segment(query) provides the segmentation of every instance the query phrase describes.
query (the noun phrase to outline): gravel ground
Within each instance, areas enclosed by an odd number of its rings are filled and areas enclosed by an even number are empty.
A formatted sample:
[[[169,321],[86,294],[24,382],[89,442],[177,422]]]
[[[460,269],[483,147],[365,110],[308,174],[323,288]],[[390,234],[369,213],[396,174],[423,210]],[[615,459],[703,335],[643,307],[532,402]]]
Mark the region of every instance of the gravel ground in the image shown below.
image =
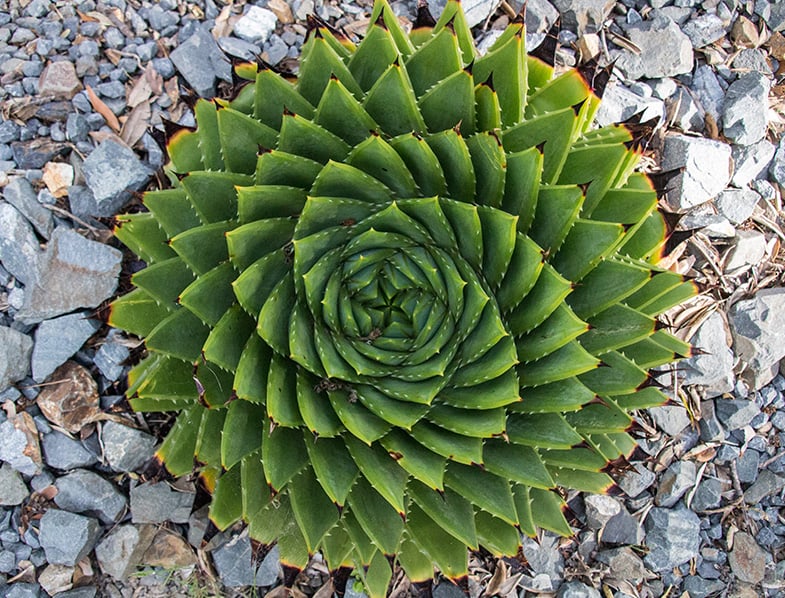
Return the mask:
[[[241,527],[217,534],[206,518],[206,497],[194,479],[171,479],[150,459],[168,423],[166,416],[130,414],[123,396],[125,374],[140,350],[138,342],[102,324],[101,315],[110,298],[127,287],[128,264],[111,234],[111,217],[138,204],[136,192],[155,186],[164,157],[149,128],[160,128],[162,118],[192,125],[185,88],[207,97],[224,91],[232,79],[227,57],[247,58],[259,53],[269,63],[295,71],[309,12],[360,35],[367,23],[371,1],[261,0],[257,2],[110,0],[0,0],[0,341],[0,597],[253,596],[284,595],[277,551],[254,545]],[[785,351],[785,293],[782,194],[785,183],[785,36],[785,2],[718,0],[528,0],[527,43],[533,48],[560,15],[562,27],[557,61],[569,67],[594,56],[616,67],[598,118],[599,124],[658,117],[661,124],[643,164],[667,191],[662,206],[682,215],[667,265],[695,279],[703,293],[667,317],[699,350],[694,358],[656,376],[674,398],[670,404],[638,415],[641,456],[617,475],[622,496],[569,495],[575,537],[525,539],[521,558],[497,561],[473,554],[468,590],[471,595],[588,597],[687,596],[785,596],[785,378],[780,372]],[[515,0],[466,0],[464,4],[481,48],[488,47],[521,5]],[[328,577],[317,559],[297,581],[295,593],[315,594]],[[401,0],[392,4],[404,23],[413,19],[417,3]],[[439,598],[464,595],[459,588],[443,581],[432,589]],[[400,597],[414,592],[400,578],[392,591]],[[429,0],[433,14],[440,12],[439,0]]]

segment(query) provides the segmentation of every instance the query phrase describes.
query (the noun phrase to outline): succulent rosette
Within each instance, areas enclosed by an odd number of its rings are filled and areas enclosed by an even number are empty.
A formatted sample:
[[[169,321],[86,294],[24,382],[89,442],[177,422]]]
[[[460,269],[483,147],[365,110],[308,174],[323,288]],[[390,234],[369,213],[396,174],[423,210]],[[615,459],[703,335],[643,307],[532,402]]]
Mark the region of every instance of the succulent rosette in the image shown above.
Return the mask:
[[[371,595],[384,595],[396,563],[414,582],[431,578],[436,568],[451,579],[467,575],[467,548],[514,556],[522,533],[533,535],[538,527],[569,535],[560,487],[602,493],[614,483],[604,470],[633,451],[629,412],[665,401],[646,371],[687,354],[689,347],[655,325],[656,316],[694,293],[693,284],[657,265],[667,230],[649,179],[634,171],[640,154],[640,132],[629,125],[590,129],[608,73],[591,66],[554,76],[552,38],[531,57],[524,50],[523,20],[514,20],[485,55],[478,56],[459,4],[450,0],[437,23],[423,9],[412,33],[405,34],[387,2],[378,0],[360,45],[313,18],[296,79],[262,65],[238,65],[236,74],[247,81],[233,100],[199,101],[194,108],[198,126],[171,134],[168,146],[173,188],[145,193],[146,212],[120,217],[116,235],[148,264],[132,278],[136,289],[113,303],[110,323],[144,338],[147,354],[130,373],[128,395],[135,410],[180,412],[159,454],[173,474],[191,473],[195,463],[214,494],[210,517],[222,529],[243,518],[260,543],[278,543],[283,563],[300,569],[319,550],[332,571],[356,566]]]

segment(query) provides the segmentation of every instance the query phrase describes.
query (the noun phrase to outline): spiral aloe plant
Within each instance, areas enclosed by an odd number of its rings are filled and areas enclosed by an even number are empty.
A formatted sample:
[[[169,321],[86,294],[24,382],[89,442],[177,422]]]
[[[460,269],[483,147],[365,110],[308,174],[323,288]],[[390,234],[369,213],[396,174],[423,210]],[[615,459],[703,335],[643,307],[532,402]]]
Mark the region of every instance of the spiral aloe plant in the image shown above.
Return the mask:
[[[637,131],[623,125],[590,130],[605,73],[592,66],[554,77],[552,61],[525,53],[522,20],[514,20],[485,55],[478,56],[459,4],[450,0],[437,23],[423,10],[410,35],[403,31],[386,0],[376,0],[367,34],[359,45],[314,18],[295,80],[261,64],[236,67],[246,84],[232,100],[196,103],[197,128],[171,134],[168,146],[173,188],[144,194],[145,212],[121,217],[116,235],[148,264],[132,278],[136,288],[113,304],[110,323],[145,339],[147,355],[130,373],[128,394],[135,410],[180,412],[158,454],[175,475],[190,473],[195,464],[214,493],[210,513],[219,529],[244,518],[254,539],[279,544],[282,563],[301,568],[319,550],[332,570],[357,566],[371,595],[384,595],[395,563],[414,581],[430,579],[435,567],[450,579],[467,575],[467,549],[483,547],[495,555],[515,555],[521,532],[532,535],[538,527],[569,535],[560,487],[600,493],[613,485],[606,468],[632,451],[630,411],[663,403],[664,396],[649,380],[648,369],[687,354],[690,348],[656,325],[655,317],[695,292],[681,276],[657,267],[667,230],[648,177],[633,171],[640,154]]]

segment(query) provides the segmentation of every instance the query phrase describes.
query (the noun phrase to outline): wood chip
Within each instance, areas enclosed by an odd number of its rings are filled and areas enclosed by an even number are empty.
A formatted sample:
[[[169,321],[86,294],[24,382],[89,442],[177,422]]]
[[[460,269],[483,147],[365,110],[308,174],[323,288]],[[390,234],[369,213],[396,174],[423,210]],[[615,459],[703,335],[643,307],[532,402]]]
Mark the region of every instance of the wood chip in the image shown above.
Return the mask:
[[[118,118],[111,110],[96,94],[88,84],[86,90],[90,103],[97,112],[103,116],[108,125],[116,132],[119,132],[121,128]]]
[[[288,3],[283,0],[269,0],[266,7],[273,12],[281,23],[286,24],[294,23],[294,18],[291,9],[288,4]]]

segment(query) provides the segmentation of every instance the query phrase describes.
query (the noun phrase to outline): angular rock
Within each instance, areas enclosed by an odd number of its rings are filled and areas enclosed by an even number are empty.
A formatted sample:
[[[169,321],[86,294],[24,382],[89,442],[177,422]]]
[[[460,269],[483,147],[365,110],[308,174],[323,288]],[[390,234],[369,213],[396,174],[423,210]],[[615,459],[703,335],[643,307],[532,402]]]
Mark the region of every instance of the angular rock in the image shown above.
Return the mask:
[[[706,13],[688,21],[682,29],[685,34],[690,40],[694,48],[701,48],[710,44],[724,37],[729,27],[724,20],[717,15],[712,13]]]
[[[87,369],[73,361],[69,361],[56,369],[52,376],[51,382],[44,387],[37,397],[37,405],[45,417],[54,424],[73,434],[79,433],[86,424],[104,419],[104,415],[100,408],[100,401],[97,385]]]
[[[130,575],[142,561],[142,557],[152,543],[157,531],[154,525],[135,526],[128,524],[118,526],[99,542],[95,549],[96,558],[102,571],[107,574],[117,579],[124,579]]]
[[[223,585],[229,587],[253,586],[255,581],[256,568],[253,562],[252,548],[247,533],[241,533],[226,543],[212,551],[213,562]]]
[[[769,78],[758,72],[751,72],[742,75],[729,86],[725,97],[722,121],[724,135],[734,143],[741,145],[750,145],[761,141],[766,134],[768,126],[768,96],[771,85]]]
[[[45,68],[40,77],[38,85],[38,91],[40,96],[51,96],[59,98],[70,99],[82,89],[82,85],[77,75],[74,65],[68,60],[52,62]]]
[[[47,561],[52,564],[74,566],[92,550],[101,533],[101,526],[96,519],[56,509],[48,509],[40,521],[40,543],[45,552]]]
[[[561,585],[557,594],[556,593],[557,598],[601,598],[599,591],[579,581],[571,581]]]
[[[700,542],[700,520],[693,512],[683,507],[669,509],[654,507],[649,513],[644,524],[646,532],[646,543],[650,550],[644,561],[649,568],[654,571],[664,571],[683,564],[698,554]]]
[[[664,119],[665,107],[663,101],[653,97],[643,97],[626,88],[620,84],[615,84],[607,87],[603,96],[603,100],[595,117],[598,125],[603,126],[611,124],[624,122],[639,113],[641,122],[645,122],[655,118]]]
[[[208,30],[200,28],[170,54],[171,61],[193,89],[202,97],[213,97],[216,92],[216,84],[218,79],[231,81],[231,67],[212,36]]]
[[[279,547],[276,545],[266,554],[256,573],[256,585],[262,587],[275,585],[280,578],[282,578],[283,574],[280,558],[280,554]]]
[[[720,311],[715,311],[701,325],[690,341],[698,350],[694,356],[683,362],[683,383],[689,385],[694,384],[703,386],[707,397],[718,396],[731,391],[735,384],[735,377],[733,371],[735,360],[731,347],[731,336],[728,324]]]
[[[57,595],[57,598],[95,598],[97,594],[97,588],[94,586],[83,586],[76,588],[72,589],[66,592],[63,592]]]
[[[552,4],[560,13],[563,26],[573,31],[577,31],[579,35],[599,31],[613,8],[614,4],[611,0],[552,0]]]
[[[622,508],[621,512],[610,518],[600,532],[600,541],[606,544],[617,545],[635,545],[640,544],[643,539],[643,532],[639,523],[626,509]]]
[[[658,427],[669,435],[676,437],[690,424],[690,419],[685,408],[679,405],[667,405],[653,408],[648,411]]]
[[[757,390],[771,381],[776,373],[773,369],[785,355],[785,288],[771,288],[759,291],[753,298],[737,302],[732,307],[729,314],[736,352],[745,365],[741,375],[749,384],[752,389]]]
[[[707,114],[710,114],[716,123],[720,122],[723,108],[725,91],[721,84],[719,79],[713,69],[710,65],[700,65],[695,68],[690,86],[691,91]]]
[[[771,162],[777,147],[768,140],[764,139],[751,145],[737,145],[733,147],[732,154],[734,165],[734,172],[730,184],[743,189],[750,182],[756,179],[764,177],[768,167]]]
[[[105,342],[101,346],[95,355],[94,362],[101,372],[108,380],[113,381],[119,380],[123,373],[125,368],[124,364],[130,356],[130,350],[126,345],[117,340],[119,336],[114,329],[109,334]]]
[[[37,583],[18,582],[11,585],[6,589],[5,587],[0,587],[0,590],[4,591],[3,598],[38,598],[41,596],[40,587]]]
[[[652,485],[656,478],[655,474],[646,468],[644,464],[639,462],[632,464],[634,468],[626,471],[618,481],[619,486],[629,498],[635,498]]]
[[[587,522],[588,526],[594,530],[598,530],[604,526],[612,517],[622,512],[623,508],[620,502],[615,498],[605,495],[587,495],[584,500]]]
[[[39,234],[46,239],[50,237],[53,227],[53,219],[52,212],[44,207],[37,199],[37,195],[30,183],[24,177],[11,177],[9,182],[2,191],[7,202],[15,207],[34,227]]]
[[[779,492],[785,487],[785,476],[776,474],[766,469],[761,471],[755,483],[744,492],[744,502],[751,505],[757,504],[766,497]]]
[[[32,356],[32,374],[34,379],[39,382],[43,382],[51,373],[66,361],[81,348],[84,343],[101,327],[98,321],[89,319],[89,312],[78,312],[44,321],[40,324],[35,334],[35,344]]]
[[[0,202],[0,260],[7,271],[27,286],[36,278],[41,252],[39,243],[31,225],[18,210],[9,203]]]
[[[691,461],[674,461],[662,475],[655,497],[655,504],[664,507],[670,507],[676,504],[688,489],[692,488],[695,482],[697,472],[695,463]]]
[[[705,442],[719,442],[725,439],[726,433],[716,416],[715,403],[711,400],[701,401],[700,407],[701,409],[701,414],[699,422],[700,435],[700,439]]]
[[[719,421],[729,429],[734,430],[742,428],[747,425],[760,413],[760,409],[754,401],[747,399],[717,399],[715,402],[715,410]]]
[[[126,498],[113,484],[94,472],[87,470],[76,470],[57,479],[55,485],[58,491],[54,499],[55,503],[61,508],[72,512],[83,513],[98,517],[105,523],[112,523],[118,521],[125,511],[126,503]]]
[[[27,412],[19,412],[0,424],[0,461],[4,461],[17,471],[29,476],[34,476],[41,473],[42,463],[38,434],[33,418]]]
[[[626,50],[611,52],[611,57],[615,59],[617,68],[625,74],[628,79],[653,78],[668,77],[691,72],[693,68],[693,49],[690,40],[675,22],[665,17],[658,17],[653,19],[639,22],[627,27],[626,32],[630,40],[641,49],[640,55]]]
[[[553,591],[560,586],[564,577],[564,559],[558,548],[559,539],[554,535],[545,533],[540,543],[526,536],[522,540],[522,551],[533,573],[534,577],[528,585],[533,588],[539,588],[545,591]]]
[[[179,492],[174,490],[165,482],[139,484],[130,490],[130,505],[133,523],[161,523],[167,521],[175,523],[187,523],[191,512],[195,494],[190,492]]]
[[[110,467],[116,471],[127,472],[135,471],[140,468],[153,456],[156,438],[142,431],[108,420],[103,426],[101,437],[104,450],[104,456]]]
[[[785,135],[780,140],[772,160],[769,166],[769,174],[773,180],[783,186],[785,186]]]
[[[250,43],[257,44],[264,44],[276,28],[277,20],[276,14],[267,9],[258,6],[250,5],[244,15],[237,20],[234,25],[233,30],[236,36]]]
[[[675,134],[666,137],[661,164],[663,171],[684,170],[672,178],[667,185],[667,200],[677,210],[686,210],[706,202],[724,190],[730,180],[732,170],[731,147],[724,143],[708,139]]]
[[[754,230],[737,230],[733,246],[724,265],[725,272],[733,274],[759,264],[766,255],[767,247],[766,239],[764,234]]]
[[[50,597],[73,588],[72,579],[75,569],[73,566],[58,565],[50,564],[45,567],[38,576],[38,582]]]
[[[628,547],[620,547],[614,549],[599,551],[596,556],[596,560],[609,566],[609,571],[608,575],[612,579],[620,581],[628,581],[638,584],[644,579],[649,579],[655,576],[647,571],[642,560],[633,550]]]
[[[197,562],[194,552],[182,536],[166,529],[161,529],[156,534],[151,544],[142,556],[141,563],[146,566],[157,567],[169,570],[195,566]]]
[[[707,598],[710,596],[716,596],[726,589],[726,584],[720,580],[714,579],[707,579],[697,576],[688,576],[684,579],[683,590],[689,593],[690,598]]]
[[[36,169],[41,169],[49,162],[57,156],[66,153],[69,147],[64,144],[54,142],[50,139],[45,137],[39,137],[25,141],[13,142],[11,145],[14,161],[19,169],[25,170]]]
[[[737,461],[737,472],[739,481],[744,484],[748,483],[752,483],[757,479],[760,460],[760,452],[748,447],[742,452],[740,457]]]
[[[10,385],[26,377],[30,368],[30,359],[33,348],[33,340],[28,336],[18,331],[8,327],[0,326],[0,389],[4,390]]]
[[[42,436],[41,444],[45,461],[49,467],[65,471],[92,465],[98,462],[98,458],[80,442],[60,432],[54,431]]]
[[[3,463],[0,469],[0,506],[13,506],[21,504],[29,495],[29,491],[24,481],[18,473],[7,463]]]
[[[699,484],[691,503],[690,508],[698,513],[719,507],[722,499],[722,482],[715,478],[707,478]]]
[[[760,583],[764,579],[767,554],[757,543],[753,537],[745,532],[737,532],[733,538],[733,548],[729,555],[728,560],[732,570],[738,580],[748,583],[755,584]]]
[[[123,254],[118,250],[101,243],[89,240],[70,229],[58,227],[53,232],[45,253],[40,261],[39,276],[26,290],[24,306],[17,314],[17,318],[27,323],[34,323],[85,307],[95,307],[111,296],[116,288]]]
[[[92,215],[98,217],[111,217],[124,207],[134,192],[141,190],[153,174],[130,148],[111,139],[108,139],[102,143],[88,156],[83,165],[83,171],[87,186],[92,191],[95,202],[95,211]]]
[[[751,217],[755,207],[760,199],[760,195],[756,192],[748,188],[741,189],[728,189],[720,193],[717,197],[715,201],[718,211],[730,221],[733,225],[739,225]]]

